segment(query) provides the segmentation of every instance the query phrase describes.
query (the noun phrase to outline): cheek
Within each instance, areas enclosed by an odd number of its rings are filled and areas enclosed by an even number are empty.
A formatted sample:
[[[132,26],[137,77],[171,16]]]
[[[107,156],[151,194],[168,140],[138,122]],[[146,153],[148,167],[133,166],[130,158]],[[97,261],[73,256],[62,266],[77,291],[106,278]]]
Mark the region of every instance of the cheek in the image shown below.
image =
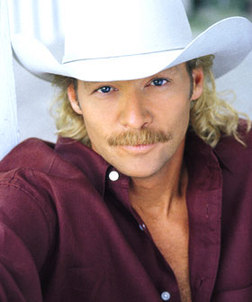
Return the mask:
[[[163,106],[161,111],[160,109],[159,115],[161,112],[162,116],[162,120],[172,129],[170,130],[175,130],[175,131],[181,128],[187,127],[189,121],[190,111],[190,100],[184,97],[180,97],[182,98],[175,98],[164,105]]]
[[[177,115],[174,114],[171,127],[172,135],[174,139],[175,142],[179,142],[185,137],[189,124],[189,119],[190,115],[189,114],[189,110],[185,110],[177,112]]]
[[[101,153],[101,146],[105,145],[104,144],[104,138],[105,136],[103,132],[104,131],[102,123],[101,125],[99,119],[90,118],[85,118],[85,115],[84,117],[84,123],[86,128],[87,134],[90,140],[92,149],[99,154]]]
[[[111,120],[111,116],[106,111],[106,110],[99,109],[94,107],[90,108],[87,105],[83,111],[83,117],[85,126],[89,137],[93,146],[98,145],[102,145],[103,143],[107,138],[111,132],[111,128],[110,124],[112,123]]]
[[[98,116],[96,119],[95,116],[92,116],[83,114],[84,122],[89,138],[92,140],[101,134],[102,130],[102,124],[100,127],[100,121],[101,121]]]

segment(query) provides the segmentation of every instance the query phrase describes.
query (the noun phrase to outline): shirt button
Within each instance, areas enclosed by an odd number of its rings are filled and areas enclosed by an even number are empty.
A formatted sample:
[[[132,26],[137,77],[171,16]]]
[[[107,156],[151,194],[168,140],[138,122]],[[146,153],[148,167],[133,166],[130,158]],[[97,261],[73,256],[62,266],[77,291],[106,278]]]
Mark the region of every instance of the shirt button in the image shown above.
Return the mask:
[[[139,227],[141,231],[143,231],[147,228],[146,227],[144,223],[143,224],[139,224]]]
[[[161,298],[163,301],[167,301],[170,300],[171,296],[169,292],[166,291],[162,292],[161,297]]]
[[[119,178],[119,173],[116,171],[111,171],[109,174],[109,179],[112,181],[117,181]]]

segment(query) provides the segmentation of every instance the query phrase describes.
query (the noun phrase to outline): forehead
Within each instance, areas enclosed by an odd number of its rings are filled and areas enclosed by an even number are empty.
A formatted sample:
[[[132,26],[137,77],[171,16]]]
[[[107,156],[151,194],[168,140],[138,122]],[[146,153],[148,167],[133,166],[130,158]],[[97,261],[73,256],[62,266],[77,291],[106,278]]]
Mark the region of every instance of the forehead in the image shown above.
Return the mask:
[[[153,78],[164,77],[172,78],[180,75],[181,73],[182,72],[186,70],[186,63],[182,63],[182,64],[177,65],[163,70],[155,74],[145,78],[132,80],[114,81],[99,82],[91,81],[83,81],[77,80],[82,83],[82,85],[86,88],[90,88],[96,85],[105,84],[105,83],[109,83],[113,84],[114,83],[128,84],[136,82],[147,81],[153,79]]]

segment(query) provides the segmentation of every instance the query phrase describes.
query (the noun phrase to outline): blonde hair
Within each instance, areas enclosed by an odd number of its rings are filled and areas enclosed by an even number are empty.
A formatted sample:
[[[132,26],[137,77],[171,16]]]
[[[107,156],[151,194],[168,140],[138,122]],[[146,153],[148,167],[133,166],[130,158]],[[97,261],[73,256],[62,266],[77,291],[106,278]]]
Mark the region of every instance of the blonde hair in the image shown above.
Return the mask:
[[[247,121],[247,132],[250,128],[250,122],[248,116],[245,114],[241,114],[225,101],[218,97],[216,91],[215,80],[211,70],[213,63],[214,56],[210,55],[189,61],[186,64],[190,76],[193,69],[198,68],[202,68],[204,73],[204,87],[202,95],[197,100],[192,102],[190,113],[190,128],[204,141],[212,147],[215,147],[222,135],[232,136],[239,142],[244,144],[239,134],[238,130],[240,115],[243,115]],[[59,93],[52,106],[56,122],[56,126],[58,130],[58,135],[65,137],[69,137],[78,140],[87,145],[90,145],[90,143],[83,119],[83,117],[75,112],[72,108],[67,96],[67,89],[70,84],[77,86],[77,82],[75,79],[56,75],[54,78],[53,84],[59,88]]]

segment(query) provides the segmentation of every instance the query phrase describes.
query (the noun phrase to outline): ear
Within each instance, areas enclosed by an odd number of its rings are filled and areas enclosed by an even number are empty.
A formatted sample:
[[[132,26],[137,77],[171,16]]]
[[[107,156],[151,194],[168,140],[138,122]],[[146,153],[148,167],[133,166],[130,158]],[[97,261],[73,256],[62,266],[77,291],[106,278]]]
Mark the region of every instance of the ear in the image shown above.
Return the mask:
[[[73,83],[72,83],[68,86],[67,90],[68,98],[72,108],[77,114],[81,114],[82,116],[82,110],[81,110],[77,96],[77,94]]]
[[[195,100],[199,98],[203,92],[204,84],[204,76],[203,69],[201,68],[197,68],[192,70],[193,86],[193,92],[191,98],[191,100]]]

